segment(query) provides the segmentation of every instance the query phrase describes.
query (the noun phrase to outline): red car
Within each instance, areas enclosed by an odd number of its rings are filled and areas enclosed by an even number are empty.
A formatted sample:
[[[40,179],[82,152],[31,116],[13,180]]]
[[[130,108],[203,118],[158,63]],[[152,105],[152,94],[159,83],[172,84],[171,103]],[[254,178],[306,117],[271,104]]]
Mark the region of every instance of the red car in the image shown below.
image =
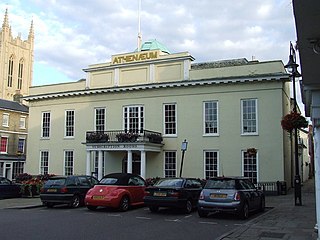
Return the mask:
[[[134,174],[126,173],[113,173],[105,176],[100,180],[100,182],[87,192],[85,199],[85,203],[86,207],[90,210],[95,210],[98,206],[116,208],[122,211],[127,211],[130,206],[142,205],[144,203],[143,199],[145,195],[146,181],[138,175]]]

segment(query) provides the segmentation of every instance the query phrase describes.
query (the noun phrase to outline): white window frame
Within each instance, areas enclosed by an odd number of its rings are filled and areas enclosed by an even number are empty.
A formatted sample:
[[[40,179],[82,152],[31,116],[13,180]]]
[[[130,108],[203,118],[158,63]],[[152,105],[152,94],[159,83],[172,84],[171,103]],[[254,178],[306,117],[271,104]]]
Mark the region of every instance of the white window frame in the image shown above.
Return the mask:
[[[129,105],[127,106],[123,106],[123,130],[130,132],[140,133],[144,130],[145,118],[145,109],[143,105]],[[133,119],[128,116],[128,115],[130,111],[130,108],[138,108],[138,129],[134,129],[130,128],[130,119]],[[127,117],[126,115],[127,113]]]
[[[65,110],[65,119],[64,123],[65,121],[64,130],[64,138],[74,138],[75,136],[75,121],[76,123],[75,116],[75,110],[73,109],[69,109]],[[72,125],[69,126],[68,115],[69,112],[72,112],[73,114],[73,118]],[[72,135],[67,135],[67,134],[69,130],[67,129],[71,128],[72,130]]]
[[[9,127],[10,115],[9,113],[3,113],[3,117],[2,124],[3,127]]]
[[[256,180],[258,184],[259,181],[259,165],[258,150],[255,155],[256,167]],[[245,176],[244,162],[245,162],[245,155],[247,152],[248,151],[244,150],[241,152],[242,160],[242,176]],[[251,178],[249,179],[252,180],[252,177],[248,176],[245,177]],[[255,184],[257,184],[254,181],[252,182]]]
[[[1,135],[0,138],[0,150],[1,150],[2,146],[1,148],[2,138],[6,138],[6,151],[1,151],[0,152],[2,154],[7,154],[8,152],[9,137],[10,136],[5,135]]]
[[[221,175],[220,174],[220,169],[219,165],[220,167],[219,155],[219,151],[217,150],[204,150],[203,153],[204,169],[204,179],[207,179],[206,172],[207,172],[206,165],[206,153],[211,153],[209,152],[216,153],[217,155],[217,165],[216,163],[217,167],[217,176]],[[209,178],[212,176],[208,177]]]
[[[39,173],[43,175],[45,174],[48,174],[49,172],[50,156],[50,152],[47,150],[40,150],[40,155],[39,159],[40,157],[39,168]],[[47,158],[46,160],[45,158],[47,165],[45,165],[43,160],[45,160],[41,157],[43,157],[42,153],[47,153]],[[47,173],[45,171],[46,168],[47,172]]]
[[[177,111],[177,103],[164,103],[163,106],[163,136],[168,137],[177,137],[178,132],[178,128]],[[167,130],[166,126],[167,122],[166,121],[166,106],[171,106],[169,105],[174,105],[175,107],[175,117],[174,115],[175,120],[174,125],[175,129],[175,133],[166,133],[166,128]]]
[[[177,151],[164,151],[164,159],[163,174],[164,177],[176,177],[177,175]],[[167,155],[166,154],[168,153],[174,153],[175,155],[174,163],[175,165],[175,169],[167,169],[166,166],[166,161],[170,159],[167,159]],[[166,171],[175,171],[175,175],[166,175]],[[168,163],[171,164],[173,163]]]
[[[64,150],[64,155],[63,170],[63,175],[67,175],[66,167],[67,169],[67,167],[70,168],[70,166],[67,166],[66,161],[69,159],[66,159],[67,155],[66,156],[67,152],[72,152],[72,164],[71,168],[72,170],[71,174],[67,174],[69,175],[73,175],[74,173],[74,165],[75,161],[74,160],[75,154],[74,150],[68,149],[70,150]]]
[[[51,112],[49,111],[44,111],[43,113],[42,111],[41,118],[41,138],[44,139],[49,139],[51,134]],[[50,114],[48,115],[49,117],[49,121],[48,132],[48,136],[44,136],[44,123],[43,119],[44,121],[44,115],[46,114]]]
[[[241,135],[258,135],[258,99],[254,98],[250,98],[246,99],[241,99]],[[243,105],[244,101],[255,101],[255,113],[256,117],[255,119],[256,127],[256,131],[254,132],[244,132],[244,120],[243,116],[244,114],[244,110]]]
[[[95,108],[94,109],[94,127],[95,131],[99,131],[97,129],[97,110],[104,110],[104,129],[101,131],[106,131],[107,127],[106,129],[106,114],[107,116],[106,108],[104,107],[97,107]]]
[[[219,102],[216,100],[208,100],[203,102],[203,135],[206,136],[219,136]],[[217,113],[216,115],[216,119],[213,120],[217,123],[216,124],[217,132],[213,133],[206,133],[206,104],[208,103],[215,103],[216,105],[216,109]]]
[[[21,116],[19,121],[19,125],[20,129],[26,129],[26,116]]]

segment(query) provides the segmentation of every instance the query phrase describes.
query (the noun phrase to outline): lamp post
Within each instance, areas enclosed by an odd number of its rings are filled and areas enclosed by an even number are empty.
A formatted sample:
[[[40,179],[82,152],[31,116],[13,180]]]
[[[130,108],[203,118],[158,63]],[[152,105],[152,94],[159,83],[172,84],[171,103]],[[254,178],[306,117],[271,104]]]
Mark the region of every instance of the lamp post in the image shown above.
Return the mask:
[[[182,142],[181,146],[182,156],[180,170],[180,177],[182,177],[182,174],[183,164],[185,152],[187,149],[188,141],[187,143],[186,139]]]
[[[295,170],[294,187],[295,189],[294,194],[295,200],[295,204],[296,206],[300,206],[302,205],[301,192],[301,180],[299,167],[298,148],[298,130],[295,126],[294,131],[294,150]],[[288,71],[290,74],[291,79],[292,77],[293,91],[293,102],[294,100],[293,111],[294,113],[298,113],[297,112],[296,91],[295,78],[301,76],[297,69],[298,65],[299,66],[296,62],[296,56],[295,51],[291,42],[290,43],[290,52],[288,64],[284,66]]]

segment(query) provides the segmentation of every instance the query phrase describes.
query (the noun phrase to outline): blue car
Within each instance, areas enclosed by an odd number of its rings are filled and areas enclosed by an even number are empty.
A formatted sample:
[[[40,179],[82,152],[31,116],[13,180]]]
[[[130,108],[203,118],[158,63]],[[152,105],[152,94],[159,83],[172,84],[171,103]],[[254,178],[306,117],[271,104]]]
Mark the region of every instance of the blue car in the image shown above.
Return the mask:
[[[10,198],[21,197],[21,189],[19,184],[16,184],[11,181],[8,179],[4,177],[0,177],[0,199],[3,198]]]

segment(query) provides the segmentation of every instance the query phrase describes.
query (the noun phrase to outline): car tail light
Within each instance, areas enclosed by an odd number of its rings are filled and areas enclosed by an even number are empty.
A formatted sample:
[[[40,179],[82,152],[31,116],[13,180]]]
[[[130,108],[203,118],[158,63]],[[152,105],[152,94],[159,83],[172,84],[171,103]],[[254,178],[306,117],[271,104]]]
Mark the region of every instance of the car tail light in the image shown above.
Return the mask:
[[[180,193],[178,192],[169,192],[169,194],[168,195],[172,197],[179,197],[180,195]]]
[[[239,192],[236,192],[234,196],[234,200],[239,201],[241,200],[241,197]]]
[[[40,193],[44,193],[45,191],[43,187],[40,189]]]
[[[61,188],[60,192],[63,193],[67,193],[68,191],[69,190],[65,187],[63,188]]]
[[[145,191],[145,196],[151,196],[151,192],[149,191]]]
[[[203,192],[201,192],[199,198],[200,200],[204,200],[204,196]]]

